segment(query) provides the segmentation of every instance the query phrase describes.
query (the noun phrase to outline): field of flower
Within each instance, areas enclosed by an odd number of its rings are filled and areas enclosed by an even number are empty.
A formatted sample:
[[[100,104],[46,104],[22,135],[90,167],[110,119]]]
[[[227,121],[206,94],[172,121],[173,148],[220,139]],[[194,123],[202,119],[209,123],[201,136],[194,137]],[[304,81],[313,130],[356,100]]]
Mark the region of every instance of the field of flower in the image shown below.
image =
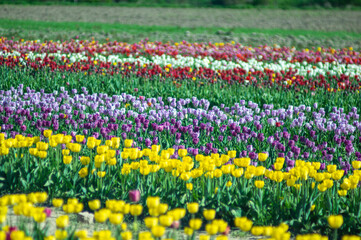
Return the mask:
[[[140,41],[136,43],[109,41],[102,43],[94,40],[46,41],[2,38],[0,42],[0,176],[0,223],[6,225],[0,233],[0,239],[155,239],[166,238],[209,239],[226,240],[229,232],[236,229],[269,239],[360,239],[361,217],[361,146],[360,97],[361,53],[351,47],[339,49],[320,47],[300,49],[294,47],[270,46],[249,47],[234,41],[222,43]],[[91,210],[97,223],[107,223],[107,230],[94,231],[92,238],[87,238],[85,231],[76,231],[76,224],[69,224],[69,216]],[[62,209],[65,215],[56,219],[57,231],[49,234],[45,228],[50,205]],[[7,225],[7,214],[10,209],[22,219],[16,227]],[[145,223],[147,231],[140,230],[138,220]],[[186,234],[179,236],[178,227]]]

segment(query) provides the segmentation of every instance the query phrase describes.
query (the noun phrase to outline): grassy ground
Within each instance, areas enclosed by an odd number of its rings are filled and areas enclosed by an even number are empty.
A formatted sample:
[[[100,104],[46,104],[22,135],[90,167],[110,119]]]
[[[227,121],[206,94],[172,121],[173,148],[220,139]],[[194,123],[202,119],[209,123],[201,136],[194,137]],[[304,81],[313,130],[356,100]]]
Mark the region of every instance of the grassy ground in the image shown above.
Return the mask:
[[[225,9],[193,8],[189,9],[173,8],[145,8],[111,7],[71,6],[28,6],[2,5],[0,9],[0,17],[6,19],[14,19],[63,22],[63,21],[74,22],[91,22],[114,23],[155,26],[204,27],[233,28],[282,29],[298,29],[322,31],[334,31],[361,32],[361,24],[358,23],[361,18],[361,11],[333,10],[276,10],[265,9],[261,10],[253,9],[246,9],[242,10],[232,9]]]
[[[28,6],[2,5],[0,9],[0,36],[31,39],[48,39],[59,40],[72,38],[78,36],[82,39],[94,38],[101,41],[107,39],[131,42],[136,42],[147,37],[151,40],[166,41],[170,40],[177,41],[185,40],[190,41],[238,41],[246,45],[275,44],[300,47],[319,46],[330,46],[338,48],[352,46],[357,49],[361,44],[361,25],[357,23],[361,16],[361,11],[331,10],[316,11],[312,10],[275,10],[265,9],[261,10],[251,9],[238,10],[234,9],[202,9],[146,8],[71,6]]]

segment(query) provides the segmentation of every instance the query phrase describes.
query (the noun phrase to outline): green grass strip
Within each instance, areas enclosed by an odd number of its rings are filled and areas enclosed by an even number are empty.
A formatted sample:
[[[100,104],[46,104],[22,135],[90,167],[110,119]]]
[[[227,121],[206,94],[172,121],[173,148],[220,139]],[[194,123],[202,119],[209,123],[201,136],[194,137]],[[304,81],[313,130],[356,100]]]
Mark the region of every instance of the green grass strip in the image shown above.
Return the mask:
[[[46,32],[52,31],[57,32],[71,31],[88,32],[96,32],[119,33],[126,32],[129,34],[144,34],[157,32],[171,34],[183,34],[187,31],[189,31],[193,34],[215,34],[219,31],[223,31],[223,34],[231,33],[236,35],[258,33],[268,35],[291,36],[289,35],[298,36],[308,36],[314,38],[343,38],[345,37],[353,39],[361,39],[361,33],[354,33],[338,31],[330,32],[326,32],[307,30],[295,30],[273,29],[234,28],[199,27],[192,28],[171,26],[150,26],[130,25],[114,23],[101,23],[93,22],[95,23],[81,22],[48,22],[25,20],[18,20],[0,19],[0,29],[7,30],[43,31]]]

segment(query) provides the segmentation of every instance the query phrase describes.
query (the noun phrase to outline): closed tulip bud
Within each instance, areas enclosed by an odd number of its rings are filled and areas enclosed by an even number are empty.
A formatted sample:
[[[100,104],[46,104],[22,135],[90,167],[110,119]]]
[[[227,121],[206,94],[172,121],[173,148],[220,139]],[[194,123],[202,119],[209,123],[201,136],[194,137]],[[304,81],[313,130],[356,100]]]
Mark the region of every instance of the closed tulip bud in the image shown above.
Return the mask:
[[[192,236],[194,231],[193,230],[192,228],[186,227],[184,229],[184,233],[188,236]]]
[[[132,238],[132,233],[129,231],[125,232],[122,232],[121,235],[122,240],[131,240]]]
[[[95,200],[89,201],[88,204],[90,208],[90,209],[94,211],[99,209],[101,206],[101,204],[100,200],[96,199]]]
[[[213,209],[208,209],[210,210],[205,210],[203,211],[203,215],[206,219],[207,220],[209,221],[214,219],[216,214],[216,211]]]
[[[189,222],[189,226],[194,230],[199,230],[201,228],[202,224],[202,220],[200,219],[191,219]]]
[[[205,229],[208,234],[210,235],[214,235],[218,233],[218,226],[214,224],[206,224],[206,225]]]
[[[43,133],[44,137],[49,138],[52,134],[52,130],[48,129],[46,131],[45,129]]]
[[[335,165],[328,165],[327,167],[327,171],[330,173],[332,173],[336,171],[337,170],[337,166]]]
[[[137,216],[141,215],[143,209],[142,205],[138,204],[136,205],[131,205],[130,208],[130,212],[132,216]]]
[[[64,228],[68,226],[69,224],[69,216],[67,215],[61,215],[63,216],[59,216],[56,220],[56,226],[59,228]]]
[[[33,219],[38,223],[41,223],[45,221],[47,216],[46,215],[44,212],[41,212],[37,213],[33,215]]]
[[[193,184],[191,183],[187,183],[186,186],[187,189],[191,191],[193,190]]]
[[[236,153],[238,152],[234,151],[228,151],[228,156],[231,158],[235,158],[236,157]]]
[[[328,222],[331,228],[336,229],[337,229],[341,227],[343,223],[343,216],[341,215],[332,215],[328,217]]]
[[[162,226],[167,227],[171,226],[171,225],[173,222],[173,217],[169,215],[163,215],[159,217],[159,221]]]
[[[146,203],[149,209],[150,208],[157,208],[159,206],[160,202],[160,198],[158,197],[148,197]]]
[[[257,188],[262,189],[264,186],[264,181],[260,180],[256,180],[258,181],[254,181],[256,182],[254,183]]]
[[[147,228],[152,229],[153,227],[158,225],[158,220],[159,222],[158,218],[154,217],[146,217],[144,220],[144,222]]]
[[[152,152],[154,152],[158,153],[160,150],[160,145],[153,145],[151,146]]]
[[[253,226],[253,222],[252,221],[247,219],[247,220],[242,223],[240,227],[241,230],[246,232],[251,230],[252,226]]]
[[[159,203],[158,210],[159,214],[165,214],[167,211],[169,206],[167,206],[169,205],[165,203],[161,203],[160,205]]]
[[[230,181],[229,180],[226,184],[226,185],[228,188],[232,186],[232,182]]]
[[[101,210],[100,210],[94,213],[94,217],[96,221],[100,223],[104,223],[108,218],[108,216],[109,216],[107,211],[103,211],[105,210],[103,209]]]
[[[266,153],[259,153],[258,156],[258,160],[262,162],[266,161],[268,157],[268,154]]]
[[[163,236],[165,232],[165,227],[161,226],[154,226],[151,230],[151,231],[154,236],[159,238]]]
[[[63,156],[63,163],[67,165],[71,163],[72,161],[72,156]]]
[[[45,151],[38,151],[37,154],[39,158],[43,159],[47,157],[47,152]]]
[[[123,214],[119,213],[112,213],[109,218],[110,223],[114,225],[118,225],[122,223],[123,219]]]
[[[56,207],[61,207],[62,206],[64,201],[62,200],[64,199],[60,199],[54,198],[52,201],[53,206]]]
[[[352,167],[355,169],[360,169],[361,167],[361,161],[353,161],[352,163]]]
[[[346,196],[347,194],[347,190],[338,190],[339,197],[340,196]]]
[[[84,156],[83,155],[80,159],[80,161],[82,164],[83,165],[88,165],[90,162],[90,157]]]
[[[259,236],[263,234],[263,227],[255,226],[253,228],[252,226],[251,233],[252,235]]]
[[[151,232],[140,232],[138,236],[138,239],[141,240],[146,240],[150,239],[148,240],[152,239],[152,235]]]
[[[106,172],[104,171],[99,171],[98,170],[97,175],[99,178],[104,178],[106,174]]]
[[[141,201],[140,200],[140,191],[138,190],[132,190],[130,191],[129,192],[129,197],[130,201],[135,202]]]
[[[57,239],[62,239],[60,240],[65,239],[66,239],[68,235],[66,230],[56,230],[55,233],[55,238]]]
[[[199,204],[197,203],[188,203],[187,206],[187,211],[188,209],[189,213],[194,214],[198,212],[199,208]]]
[[[78,173],[81,178],[86,178],[84,177],[88,176],[88,168],[86,167],[83,168],[82,167]]]
[[[124,144],[126,148],[131,148],[133,143],[133,140],[129,139],[125,139]]]
[[[184,157],[188,154],[187,151],[187,149],[179,149],[178,151],[178,155],[183,158]]]
[[[84,135],[76,135],[76,141],[79,143],[83,142],[83,141],[85,137]]]
[[[78,203],[74,205],[74,213],[81,213],[79,212],[83,211],[84,205],[82,203]]]
[[[75,232],[75,236],[80,239],[84,238],[88,238],[87,237],[88,234],[86,230],[78,230]]]
[[[209,235],[201,234],[203,235],[199,235],[199,240],[210,240],[210,235]]]
[[[67,213],[73,213],[75,212],[75,208],[73,204],[66,204],[61,207],[63,207],[63,211]]]

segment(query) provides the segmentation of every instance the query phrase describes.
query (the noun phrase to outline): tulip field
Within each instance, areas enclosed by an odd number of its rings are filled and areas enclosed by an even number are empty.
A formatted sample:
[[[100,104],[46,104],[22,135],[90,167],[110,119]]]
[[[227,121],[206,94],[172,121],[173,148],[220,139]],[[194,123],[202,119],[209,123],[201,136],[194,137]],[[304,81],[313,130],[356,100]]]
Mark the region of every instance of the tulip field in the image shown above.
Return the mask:
[[[67,41],[52,41],[13,39],[2,37],[0,42],[0,222],[2,227],[0,239],[148,239],[175,239],[226,240],[233,231],[242,231],[247,236],[260,236],[264,239],[335,239],[354,240],[361,239],[361,124],[360,120],[361,98],[361,53],[350,47],[339,49],[316,46],[310,49],[273,45],[245,46],[238,42],[165,42],[144,40],[134,43],[74,39]],[[93,213],[95,222],[105,224],[106,228],[79,229],[69,218],[85,211]],[[50,232],[46,229],[47,219],[55,208],[64,213],[56,219],[56,232]],[[9,225],[10,210],[21,219],[16,226]]]

